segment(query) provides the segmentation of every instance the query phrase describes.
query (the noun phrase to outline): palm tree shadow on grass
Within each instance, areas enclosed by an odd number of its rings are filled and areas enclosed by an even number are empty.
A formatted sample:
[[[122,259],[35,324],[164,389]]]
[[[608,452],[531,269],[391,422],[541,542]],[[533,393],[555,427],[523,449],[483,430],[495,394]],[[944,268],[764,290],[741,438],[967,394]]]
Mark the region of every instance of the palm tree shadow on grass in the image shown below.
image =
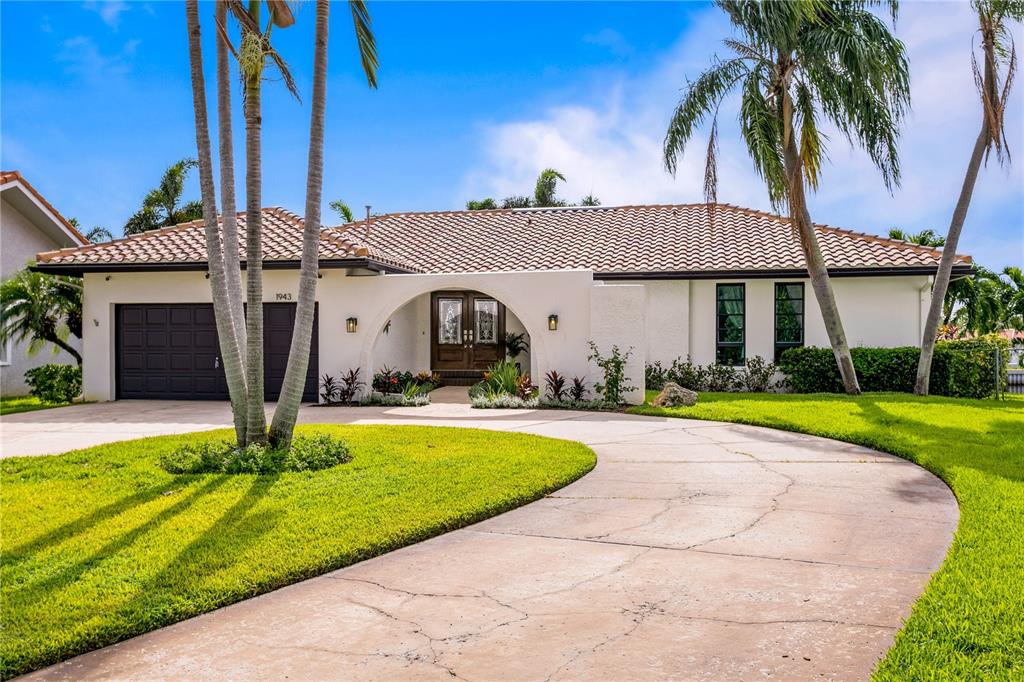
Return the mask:
[[[248,589],[238,589],[241,579],[234,581],[228,589],[207,587],[203,584],[209,578],[235,567],[243,555],[273,530],[282,512],[273,510],[252,511],[267,495],[280,478],[276,475],[255,476],[246,492],[211,525],[186,546],[161,570],[139,587],[135,597],[124,603],[110,620],[114,622],[128,622],[133,624],[128,630],[118,633],[116,641],[162,627],[241,600],[291,582],[287,576],[276,579],[272,584],[249,583]]]
[[[74,582],[96,565],[108,557],[115,555],[131,545],[144,535],[186,510],[200,498],[225,484],[231,478],[225,474],[211,479],[188,493],[182,498],[124,534],[112,540],[94,552],[65,568],[46,575],[43,580],[36,582],[28,580],[15,587],[5,594],[5,599],[9,601],[12,596],[29,590],[34,594],[47,592],[61,589]]]
[[[13,564],[29,558],[35,552],[41,548],[62,542],[87,531],[93,527],[135,506],[145,504],[191,480],[194,476],[178,476],[172,479],[126,496],[38,536],[16,547],[5,550],[3,564]]]
[[[895,414],[884,408],[885,400],[878,401],[868,394],[856,401],[863,417],[880,431],[860,440],[871,440],[863,444],[913,460],[942,477],[952,468],[969,468],[989,476],[995,476],[1019,483],[1024,481],[1024,458],[1014,452],[1008,444],[1012,439],[1020,437],[1021,424],[1009,419],[995,420],[985,433],[922,420],[903,414]],[[938,461],[934,458],[918,456],[919,445],[901,439],[900,426],[910,426],[917,437],[931,440],[929,444],[937,448],[953,448],[966,443],[976,444],[976,451],[969,456],[962,456],[956,461]],[[993,447],[992,443],[1000,443],[1004,447]],[[1010,409],[1016,411],[1018,406],[1014,405]]]

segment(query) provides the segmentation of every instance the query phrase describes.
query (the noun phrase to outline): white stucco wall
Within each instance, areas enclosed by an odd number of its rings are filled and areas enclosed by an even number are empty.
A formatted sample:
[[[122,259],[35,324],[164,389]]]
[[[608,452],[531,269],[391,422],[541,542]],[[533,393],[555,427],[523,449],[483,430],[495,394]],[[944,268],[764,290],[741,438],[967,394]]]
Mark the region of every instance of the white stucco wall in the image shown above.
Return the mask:
[[[836,277],[831,280],[850,347],[873,346],[889,347],[919,344],[923,327],[923,320],[930,291],[930,278],[926,276],[895,276],[891,277]],[[690,283],[689,309],[690,313],[689,346],[692,360],[699,364],[712,364],[715,358],[715,336],[716,284],[744,282],[746,291],[746,357],[760,356],[770,361],[774,356],[774,285],[783,282],[804,282],[805,302],[805,345],[827,347],[829,343],[819,308],[808,279],[791,279],[718,280],[695,280]]]
[[[325,270],[318,285],[320,372],[340,373],[352,367],[362,367],[364,380],[386,361],[404,369],[429,367],[429,340],[422,335],[429,325],[429,291],[445,289],[467,289],[489,294],[502,302],[531,337],[530,372],[538,382],[550,368],[570,376],[587,374],[587,342],[590,338],[592,274],[587,271],[350,276],[343,270]],[[210,301],[209,285],[202,272],[150,272],[138,273],[87,274],[84,278],[86,290],[84,320],[85,396],[91,400],[111,400],[115,394],[114,306],[118,303],[201,303]],[[270,302],[297,296],[297,271],[268,270],[264,272],[264,300]],[[359,319],[357,333],[346,333],[344,321],[350,316]],[[548,314],[559,314],[559,330],[547,330]],[[390,334],[380,334],[389,318],[393,322]]]
[[[38,253],[69,246],[70,242],[58,242],[42,232],[34,223],[7,200],[6,193],[0,200],[0,279],[6,280],[24,268],[28,262],[33,261]],[[51,363],[76,364],[76,360],[63,350],[54,355],[52,345],[48,344],[34,356],[28,356],[28,343],[11,342],[8,348],[8,363],[0,363],[0,395],[18,395],[27,394],[29,389],[24,380],[24,374],[28,369]],[[72,347],[80,348],[80,340],[70,335],[68,341]]]
[[[632,352],[626,363],[626,381],[634,388],[624,396],[630,403],[642,403],[644,395],[644,368],[647,343],[647,326],[645,321],[648,288],[643,284],[609,284],[597,283],[592,287],[591,306],[591,337],[602,356],[610,356],[613,345],[617,345],[622,353]],[[591,364],[588,382],[590,386],[604,378],[597,365]]]
[[[430,368],[430,291],[448,289],[471,289],[493,296],[507,306],[507,329],[526,329],[532,342],[529,356],[520,360],[539,385],[551,368],[565,375],[586,377],[589,385],[601,378],[596,368],[588,363],[588,343],[592,338],[606,355],[612,344],[635,350],[627,365],[628,380],[638,388],[628,397],[634,402],[642,398],[644,362],[690,356],[701,365],[715,362],[715,280],[611,282],[594,282],[589,271],[416,275],[360,275],[343,270],[324,270],[318,287],[320,372],[338,375],[353,367],[362,367],[364,381],[384,364],[413,371]],[[202,272],[86,274],[84,319],[85,396],[92,400],[111,400],[114,395],[114,304],[119,303],[197,303],[210,301],[209,285]],[[833,284],[851,345],[893,346],[918,344],[929,291],[929,277],[833,278]],[[800,280],[746,279],[746,355],[773,358],[774,283]],[[297,294],[297,271],[270,270],[264,273],[265,301],[272,302]],[[828,342],[810,284],[805,280],[806,344],[827,347]],[[358,332],[345,332],[345,319],[358,317]],[[546,321],[551,313],[559,316],[558,331],[549,331]],[[392,321],[389,335],[381,332],[388,320]]]

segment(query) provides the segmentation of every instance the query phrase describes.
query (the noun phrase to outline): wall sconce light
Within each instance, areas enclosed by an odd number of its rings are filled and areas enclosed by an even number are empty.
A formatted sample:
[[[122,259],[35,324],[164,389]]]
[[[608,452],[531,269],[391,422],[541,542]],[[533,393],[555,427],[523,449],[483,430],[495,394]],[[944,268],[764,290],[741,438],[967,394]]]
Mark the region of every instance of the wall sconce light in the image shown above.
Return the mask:
[[[551,331],[556,331],[558,328],[558,314],[551,314],[548,318],[548,329]]]
[[[358,322],[356,317],[350,317],[346,319],[346,331],[349,333],[356,333],[357,327]]]
[[[98,319],[94,318],[93,319],[94,326],[99,327],[99,323]]]

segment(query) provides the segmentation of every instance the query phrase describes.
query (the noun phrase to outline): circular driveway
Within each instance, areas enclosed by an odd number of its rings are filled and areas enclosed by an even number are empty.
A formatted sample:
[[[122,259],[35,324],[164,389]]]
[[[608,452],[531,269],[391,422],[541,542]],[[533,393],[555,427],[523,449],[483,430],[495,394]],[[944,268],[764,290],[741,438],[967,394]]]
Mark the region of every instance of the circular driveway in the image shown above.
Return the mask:
[[[533,680],[562,679],[866,679],[947,551],[959,516],[953,495],[940,480],[909,462],[868,449],[814,437],[723,423],[600,413],[471,410],[465,405],[436,404],[423,408],[304,408],[302,422],[411,423],[519,431],[585,442],[597,452],[598,464],[590,474],[544,499],[483,522],[103,649],[36,673],[37,678],[233,679],[275,678]],[[125,402],[74,407],[3,417],[3,451],[6,456],[68,449],[72,441],[83,444],[229,425],[226,405],[205,403]]]

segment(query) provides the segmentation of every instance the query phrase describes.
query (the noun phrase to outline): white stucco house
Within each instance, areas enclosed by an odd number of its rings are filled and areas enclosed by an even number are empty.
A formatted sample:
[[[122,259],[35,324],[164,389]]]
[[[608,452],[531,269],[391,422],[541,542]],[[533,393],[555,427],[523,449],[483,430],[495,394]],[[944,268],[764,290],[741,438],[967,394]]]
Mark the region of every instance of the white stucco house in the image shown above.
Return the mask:
[[[598,376],[586,358],[591,339],[606,353],[612,345],[634,350],[627,367],[635,402],[642,398],[644,362],[690,356],[695,363],[740,363],[753,355],[770,359],[793,345],[829,345],[797,241],[785,218],[732,206],[699,204],[396,213],[322,230],[317,318],[306,399],[316,399],[317,376],[359,367],[365,380],[384,365],[410,371],[433,370],[456,382],[472,381],[499,356],[505,332],[527,333],[530,351],[518,359],[539,384],[548,370],[593,381]],[[149,398],[226,398],[207,281],[203,227],[195,222],[105,243],[38,254],[40,271],[84,276],[84,390],[86,399]],[[919,344],[939,250],[822,225],[817,229],[851,345],[894,346]],[[264,286],[268,399],[276,399],[290,340],[301,240],[302,218],[280,208],[264,209]],[[971,258],[960,256],[954,273],[969,273]]]
[[[0,279],[7,280],[34,260],[38,252],[69,247],[79,247],[88,243],[87,239],[56,210],[18,171],[0,171]],[[76,360],[63,350],[54,355],[49,347],[41,350],[33,356],[28,356],[28,342],[18,343],[9,340],[0,344],[0,395],[23,395],[29,391],[24,379],[25,370],[48,363],[75,364]],[[77,349],[81,346],[76,338],[70,337],[68,343]]]

